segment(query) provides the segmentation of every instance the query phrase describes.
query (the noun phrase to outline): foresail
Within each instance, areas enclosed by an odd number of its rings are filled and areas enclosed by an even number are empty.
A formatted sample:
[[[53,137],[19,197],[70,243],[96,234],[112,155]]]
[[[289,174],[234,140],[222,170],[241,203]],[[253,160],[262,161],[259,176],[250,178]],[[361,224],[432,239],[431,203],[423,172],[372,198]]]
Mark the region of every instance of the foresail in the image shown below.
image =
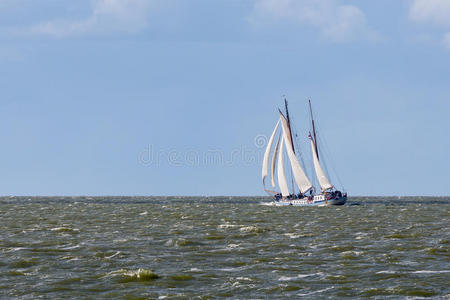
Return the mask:
[[[282,124],[283,132],[283,139],[286,144],[286,148],[295,180],[299,189],[303,193],[305,193],[312,188],[312,186],[308,178],[304,172],[293,150],[293,147],[288,136],[289,130],[287,123],[287,121],[284,116],[280,113],[280,119]]]
[[[272,187],[276,187],[274,174],[276,162],[278,151],[280,140],[281,134],[278,138],[274,151],[272,159],[271,172],[271,179]]]
[[[284,143],[282,139],[281,141],[280,150],[278,157],[278,161],[277,174],[278,184],[280,188],[282,196],[284,197],[289,196],[289,191],[287,181],[285,176],[284,163],[284,154],[283,147]]]
[[[271,135],[266,148],[263,161],[262,172],[262,179],[264,187],[265,185],[265,178],[266,178],[268,174],[268,170],[269,160],[270,153],[275,135],[279,125],[280,121],[278,121]]]
[[[311,137],[311,144],[313,156],[313,161],[316,174],[322,191],[324,191],[333,188],[332,184],[329,181],[322,168],[318,159],[317,153],[315,147],[315,145]]]

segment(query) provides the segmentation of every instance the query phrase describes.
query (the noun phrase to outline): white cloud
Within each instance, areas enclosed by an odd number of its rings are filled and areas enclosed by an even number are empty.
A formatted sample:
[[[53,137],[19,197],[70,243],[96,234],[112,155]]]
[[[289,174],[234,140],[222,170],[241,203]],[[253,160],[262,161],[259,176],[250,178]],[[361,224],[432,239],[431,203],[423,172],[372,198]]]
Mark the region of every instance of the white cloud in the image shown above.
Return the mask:
[[[38,24],[31,27],[31,32],[35,34],[41,34],[61,37],[88,34],[107,34],[117,32],[136,33],[148,26],[148,17],[151,0],[92,0],[92,14],[86,18],[81,20],[55,20],[48,22]]]
[[[409,10],[409,16],[411,20],[418,22],[427,22],[432,23],[437,25],[450,26],[450,0],[413,0]]]
[[[252,13],[249,19],[253,24],[258,25],[270,23],[287,21],[290,23],[311,26],[319,30],[323,38],[335,42],[344,42],[357,39],[365,39],[372,40],[377,39],[377,34],[368,28],[365,15],[358,7],[351,5],[343,5],[339,4],[338,0],[256,0]]]
[[[450,0],[413,0],[409,9],[409,18],[413,21],[420,23],[428,23],[443,28],[450,28]],[[443,35],[442,40],[443,45],[450,51],[450,32],[448,32]]]

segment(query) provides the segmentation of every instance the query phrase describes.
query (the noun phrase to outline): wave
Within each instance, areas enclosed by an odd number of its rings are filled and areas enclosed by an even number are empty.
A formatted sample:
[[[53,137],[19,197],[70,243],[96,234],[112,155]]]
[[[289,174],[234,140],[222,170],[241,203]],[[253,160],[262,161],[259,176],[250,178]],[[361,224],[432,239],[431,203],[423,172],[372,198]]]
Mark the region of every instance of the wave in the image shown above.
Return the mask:
[[[60,227],[50,228],[50,231],[61,232],[63,232],[78,233],[80,230],[76,228],[67,227],[64,226]]]
[[[314,291],[307,293],[301,293],[297,294],[297,296],[301,296],[302,297],[311,295],[324,292],[334,288],[334,286],[333,286],[331,287],[330,287],[323,289],[315,291]]]
[[[321,272],[317,272],[319,273],[303,274],[299,274],[295,276],[292,277],[282,276],[277,280],[281,281],[290,281],[304,278],[316,276],[321,276],[324,274]]]
[[[148,281],[152,281],[160,278],[160,276],[152,271],[152,270],[141,268],[137,269],[139,270],[130,270],[122,269],[115,271],[109,273],[104,276],[109,277],[119,277],[119,282],[122,283],[131,282]]]
[[[413,271],[409,273],[414,274],[437,274],[446,273],[450,273],[450,270],[435,270],[437,271],[429,270],[419,270],[417,271]]]

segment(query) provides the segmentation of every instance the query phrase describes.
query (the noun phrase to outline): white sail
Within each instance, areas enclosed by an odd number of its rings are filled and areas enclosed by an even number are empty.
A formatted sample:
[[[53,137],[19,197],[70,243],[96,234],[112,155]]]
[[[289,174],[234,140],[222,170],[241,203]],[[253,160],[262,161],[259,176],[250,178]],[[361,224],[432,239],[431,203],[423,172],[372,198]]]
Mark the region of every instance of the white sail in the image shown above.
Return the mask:
[[[289,191],[284,169],[284,161],[283,146],[284,144],[282,139],[280,147],[280,152],[278,156],[278,161],[277,174],[278,184],[280,188],[282,196],[285,197],[289,195]]]
[[[316,174],[322,191],[324,191],[333,188],[332,184],[329,181],[322,168],[318,159],[318,156],[316,151],[314,142],[313,141],[311,137],[311,144],[313,156],[313,161]]]
[[[291,166],[293,172],[294,178],[301,193],[305,193],[312,188],[312,186],[308,178],[304,172],[300,164],[297,159],[293,150],[293,146],[288,135],[289,131],[289,127],[286,120],[284,116],[280,113],[280,119],[282,124],[283,132],[283,137],[285,144],[286,142],[286,147]]]
[[[273,142],[275,135],[279,125],[280,121],[278,121],[271,135],[266,148],[263,161],[262,172],[262,179],[264,187],[265,185],[265,178],[267,177],[268,173],[268,169],[270,152]]]
[[[274,174],[276,162],[278,151],[280,140],[281,134],[278,138],[274,151],[272,159],[271,172],[271,179],[272,187],[276,187]]]

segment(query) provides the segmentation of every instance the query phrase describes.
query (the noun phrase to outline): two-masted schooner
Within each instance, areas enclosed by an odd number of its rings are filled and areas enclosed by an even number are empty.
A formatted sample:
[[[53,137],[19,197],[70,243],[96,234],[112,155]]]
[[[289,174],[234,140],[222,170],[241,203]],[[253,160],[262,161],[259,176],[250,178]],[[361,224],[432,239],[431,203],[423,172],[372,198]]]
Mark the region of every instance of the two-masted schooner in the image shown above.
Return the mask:
[[[297,157],[295,150],[287,102],[285,99],[285,114],[279,109],[279,119],[268,141],[263,160],[262,171],[262,178],[264,190],[268,193],[274,196],[274,205],[313,206],[340,205],[346,204],[347,198],[347,194],[338,190],[331,184],[329,179],[322,167],[319,157],[317,135],[311,105],[311,101],[309,101],[309,108],[311,116],[312,133],[310,132],[308,137],[310,140],[313,164],[318,183],[320,186],[320,192],[312,185]],[[290,191],[285,170],[285,152],[287,153],[288,161],[292,175],[299,192],[296,192],[296,188],[293,183]],[[270,166],[271,184],[274,189],[278,186],[280,193],[266,188],[266,179],[269,174],[269,166],[270,158],[272,158]],[[271,157],[272,148],[277,135],[276,143]],[[275,181],[275,168],[276,169],[277,185]]]

